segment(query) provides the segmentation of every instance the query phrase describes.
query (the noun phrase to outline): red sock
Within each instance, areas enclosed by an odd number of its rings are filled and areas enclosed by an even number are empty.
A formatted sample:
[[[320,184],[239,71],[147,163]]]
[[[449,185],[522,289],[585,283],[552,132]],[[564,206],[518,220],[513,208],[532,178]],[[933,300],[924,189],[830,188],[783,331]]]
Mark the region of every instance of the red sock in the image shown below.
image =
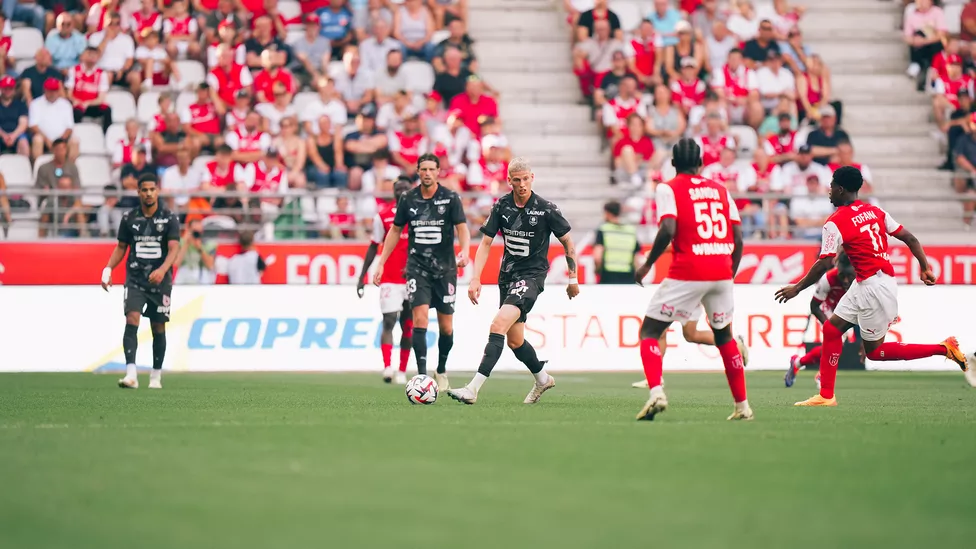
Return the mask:
[[[799,364],[803,366],[810,366],[814,364],[819,362],[821,357],[822,351],[822,346],[817,346],[799,359]]]
[[[400,355],[399,372],[406,372],[409,360],[411,350],[410,346],[406,348],[400,348]]]
[[[821,386],[820,396],[826,399],[834,398],[834,391],[839,360],[843,347],[842,332],[832,324],[828,322],[824,325],[823,336],[823,344],[821,350],[820,366]]]
[[[650,339],[642,339],[640,343],[640,354],[646,378],[650,389],[662,385],[663,366],[663,362],[661,350],[657,339],[648,338]]]
[[[384,368],[389,368],[391,365],[392,348],[392,344],[381,344],[381,350],[384,364]]]
[[[946,348],[939,344],[908,344],[892,342],[884,343],[871,353],[866,356],[872,360],[879,361],[912,360],[936,356],[944,356],[946,353]]]
[[[723,360],[727,379],[735,402],[741,402],[747,399],[746,387],[744,371],[744,363],[737,346],[737,342],[733,339],[718,347]]]

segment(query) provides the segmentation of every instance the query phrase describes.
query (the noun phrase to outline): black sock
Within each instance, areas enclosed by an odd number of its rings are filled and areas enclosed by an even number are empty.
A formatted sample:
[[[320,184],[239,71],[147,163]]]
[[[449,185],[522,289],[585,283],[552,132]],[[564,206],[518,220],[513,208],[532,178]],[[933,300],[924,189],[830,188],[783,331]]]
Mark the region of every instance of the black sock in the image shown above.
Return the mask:
[[[427,375],[427,370],[426,364],[427,356],[427,328],[415,328],[413,329],[412,340],[412,344],[418,371],[418,375]]]
[[[528,341],[524,341],[520,348],[512,349],[517,359],[527,366],[527,367],[532,374],[536,374],[540,372],[544,366],[544,362],[539,361],[535,349]]]
[[[503,351],[505,340],[505,336],[501,334],[491,333],[487,344],[484,353],[478,372],[488,378],[492,370],[499,359]]]
[[[135,364],[138,345],[138,325],[126,324],[124,331],[123,342],[123,347],[125,359],[127,364]]]
[[[453,336],[453,332],[448,334],[441,333],[439,334],[438,347],[439,354],[438,361],[437,374],[446,374],[446,362],[454,343]]]
[[[165,332],[153,332],[153,369],[158,370],[162,369],[166,348],[166,336]]]

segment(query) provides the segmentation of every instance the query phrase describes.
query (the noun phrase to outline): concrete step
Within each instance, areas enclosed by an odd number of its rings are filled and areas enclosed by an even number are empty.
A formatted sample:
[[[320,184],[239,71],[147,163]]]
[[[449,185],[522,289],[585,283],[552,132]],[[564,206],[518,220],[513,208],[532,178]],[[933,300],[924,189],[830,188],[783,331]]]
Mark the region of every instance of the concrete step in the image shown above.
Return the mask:
[[[496,10],[483,10],[479,5],[481,1],[471,3],[472,7],[469,19],[468,31],[472,36],[482,40],[494,33],[506,32],[528,36],[534,32],[545,31],[549,29],[560,29],[559,22],[565,23],[565,17],[554,11],[530,10],[522,10],[512,13],[507,8],[505,12],[500,12]],[[568,39],[569,35],[568,28],[562,35]],[[512,4],[520,4],[519,1]]]
[[[552,119],[542,119],[534,121],[528,121],[520,119],[505,119],[505,133],[510,136],[517,135],[534,136],[538,138],[559,137],[587,137],[599,134],[594,124],[581,124],[574,121],[561,118]]]
[[[875,135],[882,135],[896,137],[929,137],[935,126],[930,124],[926,121],[921,123],[906,122],[898,118],[888,117],[890,118],[879,118],[867,121],[853,121],[846,118],[843,121],[844,128],[854,141],[859,141],[860,136]]]
[[[500,88],[503,94],[501,98],[501,105],[509,101],[529,104],[544,105],[558,105],[577,106],[581,96],[578,84],[570,87],[548,88],[514,88],[504,87]],[[488,81],[494,84],[489,77]]]
[[[574,105],[554,104],[536,105],[511,101],[507,101],[500,105],[500,115],[506,119],[516,119],[530,121],[540,121],[561,118],[584,125],[590,125],[590,107],[582,105]]]
[[[939,154],[939,147],[935,140],[927,136],[896,136],[880,134],[876,135],[868,134],[859,134],[851,137],[860,155],[866,156],[889,155],[895,156],[914,155],[932,155]]]
[[[843,115],[843,123],[846,130],[848,126],[852,128],[864,124],[869,125],[880,120],[890,120],[901,125],[928,125],[932,109],[929,105],[921,102],[917,104],[859,104],[849,109],[845,109]],[[879,98],[879,102],[883,102],[885,98]]]
[[[880,91],[858,89],[851,89],[832,94],[843,101],[845,105],[857,106],[872,105],[879,103],[894,105],[910,106],[931,103],[925,94],[910,87],[899,87]]]
[[[543,185],[547,188],[584,187],[608,182],[610,173],[608,161],[604,167],[583,167],[571,168],[547,166],[536,168],[533,163],[537,186]]]
[[[832,14],[836,17],[841,18],[847,16],[864,13],[899,13],[901,10],[901,5],[890,2],[875,0],[818,0],[805,5],[807,8],[806,16],[812,16],[816,14]],[[839,17],[838,14],[844,14]]]
[[[868,75],[883,74],[903,74],[908,65],[908,58],[898,56],[893,58],[881,58],[873,60],[869,63],[866,63],[862,60],[850,60],[842,58],[829,59],[825,60],[827,64],[833,73],[858,74]]]
[[[918,220],[922,218],[940,218],[944,217],[955,220],[961,216],[962,212],[961,202],[949,200],[942,201],[938,200],[919,200],[911,201],[894,200],[883,202],[882,206],[896,218]],[[940,226],[934,223],[928,226]]]
[[[831,82],[836,95],[840,96],[847,92],[876,92],[885,94],[891,92],[910,92],[917,94],[915,83],[902,73],[877,74],[866,76],[861,72],[842,72],[832,71]]]
[[[878,193],[895,193],[928,198],[953,196],[951,173],[937,170],[932,167],[925,169],[899,169],[883,168],[875,169],[874,166],[868,165],[871,170],[871,174],[874,179],[873,184]]]
[[[570,47],[570,39],[569,28],[564,23],[565,19],[559,20],[558,16],[552,15],[555,22],[536,29],[512,28],[501,25],[497,25],[479,30],[477,35],[479,40],[475,46],[481,54],[481,41],[491,40],[496,41],[506,41],[518,43],[523,43],[536,41],[551,42],[558,42],[563,41],[566,45],[564,49],[568,51]]]
[[[559,89],[571,89],[577,92],[578,98],[579,81],[571,72],[551,71],[526,73],[514,71],[482,70],[484,78],[503,91],[528,90],[544,90],[549,91]]]
[[[827,33],[840,39],[863,36],[863,32],[880,32],[895,33],[901,17],[897,10],[861,12],[852,13],[839,16],[837,12],[817,9],[818,2],[812,2],[800,22],[800,27],[808,41],[821,33]]]
[[[572,65],[568,45],[564,46],[558,43],[546,43],[555,45],[552,54],[535,56],[527,54],[507,53],[503,50],[499,51],[494,48],[478,48],[478,61],[481,71],[503,71],[527,73],[542,72],[572,74]],[[519,46],[518,52],[531,51],[528,44],[511,44],[508,46]]]
[[[820,54],[829,66],[833,66],[833,62],[841,60],[848,64],[856,62],[862,63],[865,67],[871,65],[876,59],[897,59],[904,60],[907,66],[908,54],[907,46],[902,43],[894,41],[886,42],[869,42],[857,40],[859,41],[807,41],[812,50]]]
[[[506,133],[512,144],[512,148],[522,154],[534,159],[533,155],[568,156],[592,156],[598,159],[603,157],[599,154],[600,148],[599,137],[595,134],[583,136],[550,136],[542,139],[536,134],[514,134],[506,128]]]
[[[867,164],[872,170],[888,168],[893,169],[903,169],[932,170],[945,161],[945,155],[936,151],[928,150],[922,153],[906,154],[896,154],[886,150],[868,148],[868,143],[859,138],[854,138],[858,161]],[[863,143],[864,147],[858,144]]]
[[[508,12],[515,11],[519,12],[536,11],[553,11],[555,4],[550,0],[479,0],[470,3],[470,9],[469,18],[473,20],[477,19],[481,17],[494,15],[497,16],[499,12]]]

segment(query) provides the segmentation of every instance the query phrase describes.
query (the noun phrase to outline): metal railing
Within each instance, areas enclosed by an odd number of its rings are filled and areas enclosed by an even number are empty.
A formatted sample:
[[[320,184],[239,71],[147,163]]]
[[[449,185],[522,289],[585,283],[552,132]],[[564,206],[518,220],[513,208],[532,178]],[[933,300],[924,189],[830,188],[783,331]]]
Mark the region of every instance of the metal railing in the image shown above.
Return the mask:
[[[246,191],[214,190],[183,193],[160,192],[161,202],[183,217],[204,217],[205,230],[230,237],[243,229],[259,232],[259,238],[280,240],[322,238],[361,240],[367,239],[376,207],[367,208],[362,205],[380,199],[392,200],[392,194],[366,194],[334,189],[312,191],[303,189],[282,193],[251,193]],[[114,192],[89,189],[53,189],[15,188],[0,192],[0,198],[7,197],[11,202],[11,218],[7,219],[0,199],[0,236],[5,236],[10,226],[36,228],[37,234],[32,238],[73,237],[113,237],[124,209],[117,206],[122,197],[137,205],[138,195],[135,191]],[[624,203],[625,220],[638,224],[650,211],[646,206],[652,194],[605,187],[555,195],[547,192],[547,198],[558,203],[575,202],[568,215],[572,224],[580,202],[589,203],[591,210],[584,216],[593,226],[573,225],[576,231],[593,230],[599,221],[604,200],[616,199]],[[758,207],[750,213],[744,214],[748,237],[763,239],[783,231],[770,221],[789,212],[783,208],[791,199],[804,197],[779,193],[733,193],[733,199],[748,199]],[[974,202],[974,196],[954,193],[948,190],[943,194],[874,194],[868,199],[883,204],[911,202]],[[472,228],[483,221],[497,195],[485,192],[461,192]],[[336,227],[328,223],[333,204],[344,197],[349,203],[348,212],[357,219],[353,224]],[[795,237],[818,238],[819,227],[798,227],[791,222],[785,230]],[[32,239],[26,231],[14,231],[12,237],[21,240]],[[642,226],[652,234],[656,228],[652,221]],[[189,201],[184,206],[175,206],[175,201]],[[324,206],[318,201],[331,201]]]

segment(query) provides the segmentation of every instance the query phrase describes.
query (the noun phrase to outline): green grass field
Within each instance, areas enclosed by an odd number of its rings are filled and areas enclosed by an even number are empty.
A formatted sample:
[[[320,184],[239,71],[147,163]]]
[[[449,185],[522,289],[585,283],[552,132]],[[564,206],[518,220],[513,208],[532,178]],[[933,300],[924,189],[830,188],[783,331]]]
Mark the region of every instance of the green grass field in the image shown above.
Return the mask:
[[[409,406],[400,387],[382,386],[377,375],[275,374],[168,375],[162,392],[118,390],[113,377],[84,374],[9,374],[0,376],[0,546],[14,548],[88,548],[507,547],[803,548],[808,547],[973,547],[976,542],[976,393],[959,374],[840,373],[838,409],[797,409],[791,403],[814,394],[811,374],[804,372],[794,389],[784,390],[779,373],[749,373],[750,400],[758,418],[752,423],[725,422],[732,405],[722,374],[667,374],[670,410],[653,423],[632,421],[647,392],[628,387],[640,375],[564,374],[539,406],[520,404],[531,383],[528,375],[497,375],[487,383],[476,406],[460,406],[445,395],[432,407]]]

